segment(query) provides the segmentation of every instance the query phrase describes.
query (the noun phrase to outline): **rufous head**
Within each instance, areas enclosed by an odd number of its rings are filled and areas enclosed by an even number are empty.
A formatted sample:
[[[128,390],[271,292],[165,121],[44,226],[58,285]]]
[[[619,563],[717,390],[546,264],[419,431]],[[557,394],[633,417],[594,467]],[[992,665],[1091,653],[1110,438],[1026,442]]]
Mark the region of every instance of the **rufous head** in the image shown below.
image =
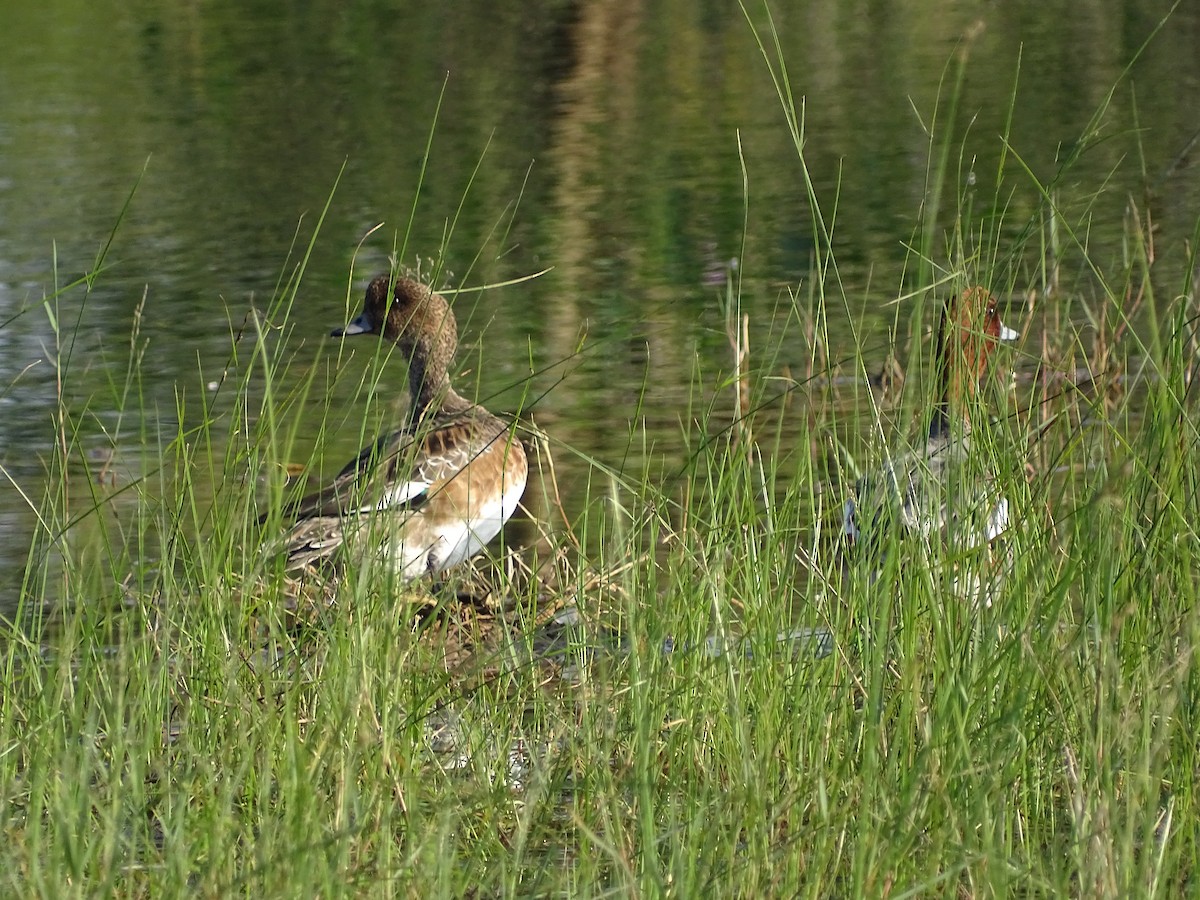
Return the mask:
[[[983,287],[972,287],[947,300],[943,313],[940,333],[942,359],[954,365],[962,365],[967,373],[977,379],[983,374],[989,357],[999,342],[1016,340],[1019,333],[1004,325],[1000,317],[997,299]]]
[[[977,392],[979,382],[986,370],[989,358],[999,343],[1016,340],[1019,334],[1002,323],[996,298],[983,287],[972,287],[946,301],[939,330],[937,360],[943,393],[941,400],[943,407],[960,406],[964,400]]]

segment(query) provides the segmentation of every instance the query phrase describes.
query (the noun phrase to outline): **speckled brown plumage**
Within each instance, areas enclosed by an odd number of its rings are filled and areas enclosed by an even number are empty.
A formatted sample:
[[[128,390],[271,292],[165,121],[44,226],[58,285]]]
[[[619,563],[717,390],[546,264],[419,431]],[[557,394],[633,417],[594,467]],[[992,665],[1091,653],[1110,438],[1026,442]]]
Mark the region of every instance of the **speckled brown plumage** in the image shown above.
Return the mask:
[[[364,448],[327,487],[298,501],[292,511],[296,521],[284,539],[290,570],[306,567],[344,554],[352,560],[374,551],[402,579],[438,572],[477,553],[498,531],[512,513],[524,489],[527,476],[526,454],[510,425],[453,391],[447,371],[458,342],[454,316],[445,298],[413,279],[401,278],[392,283],[389,275],[380,275],[368,285],[362,314],[334,336],[373,334],[394,342],[408,360],[411,403],[408,425]]]

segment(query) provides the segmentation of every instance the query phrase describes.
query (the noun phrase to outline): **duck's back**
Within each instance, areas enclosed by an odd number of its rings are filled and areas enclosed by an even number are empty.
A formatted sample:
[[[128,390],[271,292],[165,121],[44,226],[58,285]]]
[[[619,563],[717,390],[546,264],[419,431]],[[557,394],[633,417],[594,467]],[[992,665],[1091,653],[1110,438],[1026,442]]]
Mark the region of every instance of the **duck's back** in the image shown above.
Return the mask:
[[[864,477],[856,483],[853,499],[846,504],[844,523],[845,534],[857,542],[882,543],[894,529],[926,539],[940,538],[958,550],[965,551],[988,543],[1004,531],[1008,523],[1008,502],[998,493],[990,476],[982,473],[976,461],[972,460],[969,436],[941,435],[932,436],[925,447],[888,461],[879,471]]]
[[[374,552],[402,579],[416,578],[464,561],[492,540],[515,510],[526,484],[527,463],[523,447],[504,422],[477,406],[456,413],[436,415],[413,429],[405,429],[384,437],[361,451],[328,487],[302,500],[295,509],[297,521],[286,538],[289,569],[300,569],[322,561],[344,550],[354,558]]]

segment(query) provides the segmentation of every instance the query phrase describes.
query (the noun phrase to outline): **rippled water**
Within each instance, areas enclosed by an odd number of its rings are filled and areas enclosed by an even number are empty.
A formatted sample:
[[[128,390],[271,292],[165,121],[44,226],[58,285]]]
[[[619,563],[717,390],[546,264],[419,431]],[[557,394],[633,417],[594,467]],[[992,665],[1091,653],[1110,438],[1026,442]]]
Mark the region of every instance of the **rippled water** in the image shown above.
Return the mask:
[[[1117,84],[1097,140],[1053,191],[1101,264],[1120,259],[1122,223],[1131,194],[1155,215],[1164,284],[1178,271],[1200,197],[1200,179],[1186,151],[1195,137],[1200,14],[1182,9],[1121,81],[1122,72],[1170,5],[1090,1],[1081,8],[1038,5],[771,3],[793,95],[804,116],[805,166],[801,165],[754,32],[736,5],[721,3],[520,4],[479,15],[460,4],[242,4],[100,3],[5,4],[0,19],[0,463],[0,597],[15,597],[37,513],[60,393],[82,414],[80,478],[136,477],[178,429],[179,397],[193,410],[230,361],[232,336],[298,264],[315,232],[289,339],[299,372],[337,359],[327,334],[393,252],[454,286],[499,282],[550,269],[535,281],[459,297],[465,377],[499,410],[536,395],[539,425],[615,467],[640,464],[630,449],[630,420],[640,420],[657,455],[681,454],[680,428],[699,368],[709,390],[731,366],[722,301],[726,276],[737,273],[755,347],[774,347],[766,374],[803,371],[811,353],[798,326],[782,333],[792,288],[809,297],[816,246],[805,170],[832,236],[838,267],[825,273],[826,290],[851,299],[827,310],[831,358],[852,355],[851,322],[862,328],[870,361],[883,362],[886,330],[913,305],[884,305],[934,277],[909,248],[921,246],[921,208],[933,194],[929,165],[949,136],[943,211],[969,204],[979,227],[999,227],[999,257],[974,264],[1002,290],[1038,288],[1037,242],[1020,239],[1042,198],[1024,168],[1046,182],[1088,132],[1092,116]],[[43,299],[89,270],[113,236],[92,289],[70,288],[54,306],[69,345],[58,351]],[[142,397],[121,399],[135,325]],[[1064,272],[1065,294],[1095,295],[1091,276],[1077,261]],[[947,265],[944,211],[933,234],[934,268]],[[348,457],[360,439],[352,427],[326,451]],[[335,399],[350,398],[351,377],[335,386]],[[65,382],[51,361],[69,354]],[[564,454],[566,484],[579,464]],[[403,372],[383,389],[401,393]],[[769,41],[763,12],[753,22]]]

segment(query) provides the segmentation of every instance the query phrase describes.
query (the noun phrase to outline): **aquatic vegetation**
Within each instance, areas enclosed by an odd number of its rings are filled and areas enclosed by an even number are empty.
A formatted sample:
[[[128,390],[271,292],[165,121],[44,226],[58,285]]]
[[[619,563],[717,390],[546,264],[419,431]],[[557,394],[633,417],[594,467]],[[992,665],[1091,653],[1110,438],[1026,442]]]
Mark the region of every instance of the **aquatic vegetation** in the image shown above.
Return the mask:
[[[288,349],[306,256],[267,304],[231,330],[230,364],[220,379],[178,388],[174,414],[143,408],[135,331],[125,372],[113,379],[114,407],[170,420],[137,461],[91,458],[77,442],[78,423],[96,410],[61,392],[47,495],[27,499],[38,517],[19,603],[4,622],[0,786],[5,802],[0,881],[9,894],[515,895],[612,894],[883,896],[899,893],[1141,895],[1184,893],[1195,880],[1197,747],[1190,699],[1195,689],[1200,518],[1195,241],[1177,271],[1160,268],[1148,211],[1130,202],[1124,260],[1098,260],[1054,201],[1058,189],[1013,166],[1041,204],[1021,218],[998,183],[990,210],[925,196],[905,284],[870,290],[877,302],[902,301],[883,379],[884,353],[828,345],[826,324],[866,288],[842,284],[823,204],[815,203],[811,276],[787,289],[777,322],[748,320],[740,303],[754,276],[743,264],[710,287],[728,321],[729,355],[696,360],[692,393],[678,419],[684,463],[665,471],[645,454],[620,470],[516,409],[530,463],[526,519],[469,564],[404,583],[370,554],[330,589],[298,597],[286,566],[256,549],[281,532],[302,431],[324,437],[351,418]],[[876,584],[841,579],[842,508],[859,466],[879,445],[903,455],[938,389],[929,359],[940,301],[969,284],[989,284],[1019,332],[1014,378],[990,386],[993,416],[973,419],[989,477],[1007,501],[1006,570],[989,606],[961,602],[949,580],[992,577],[985,559],[965,553],[953,571],[928,565],[922,542],[884,536]],[[43,310],[61,349],[73,342],[68,304],[87,302],[85,281],[50,295]],[[388,359],[380,351],[360,376],[353,421],[389,413],[376,390]],[[932,129],[929,182],[946,182],[956,140]],[[571,454],[589,463],[589,483],[561,486],[555,462]],[[800,163],[806,165],[802,117],[781,92]],[[782,349],[801,342],[809,359],[804,371],[781,364]],[[65,348],[55,356],[67,387],[74,362]],[[647,433],[627,422],[631,456]],[[583,495],[567,512],[565,490]]]

